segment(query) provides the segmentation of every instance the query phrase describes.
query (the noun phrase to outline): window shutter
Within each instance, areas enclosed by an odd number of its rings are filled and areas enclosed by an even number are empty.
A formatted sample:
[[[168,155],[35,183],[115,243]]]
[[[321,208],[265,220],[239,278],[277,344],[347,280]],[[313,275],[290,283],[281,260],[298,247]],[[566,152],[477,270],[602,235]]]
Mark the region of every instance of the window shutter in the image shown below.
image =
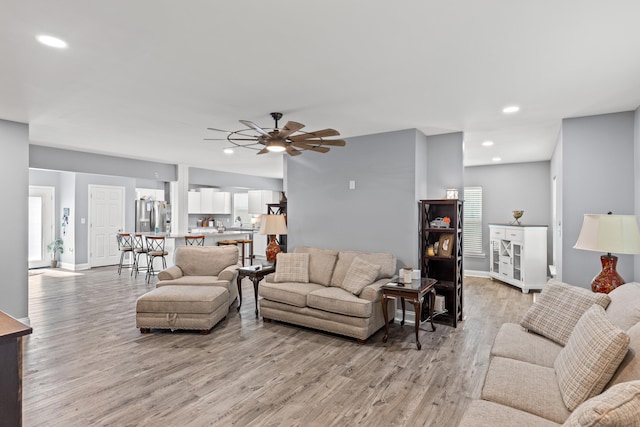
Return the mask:
[[[482,187],[464,187],[464,221],[463,225],[464,239],[464,255],[478,256],[483,255],[482,238]]]

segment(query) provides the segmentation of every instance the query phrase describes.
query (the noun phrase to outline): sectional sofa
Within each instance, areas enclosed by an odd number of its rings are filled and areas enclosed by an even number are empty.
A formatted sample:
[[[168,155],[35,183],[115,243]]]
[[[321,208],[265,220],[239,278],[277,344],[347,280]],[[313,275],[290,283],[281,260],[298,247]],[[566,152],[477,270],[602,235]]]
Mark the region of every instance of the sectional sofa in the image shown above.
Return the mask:
[[[586,289],[551,280],[518,324],[510,323],[502,325],[494,341],[480,399],[473,401],[466,411],[459,427],[474,427],[512,425],[523,426],[640,426],[640,283],[628,283],[607,294],[596,294]]]

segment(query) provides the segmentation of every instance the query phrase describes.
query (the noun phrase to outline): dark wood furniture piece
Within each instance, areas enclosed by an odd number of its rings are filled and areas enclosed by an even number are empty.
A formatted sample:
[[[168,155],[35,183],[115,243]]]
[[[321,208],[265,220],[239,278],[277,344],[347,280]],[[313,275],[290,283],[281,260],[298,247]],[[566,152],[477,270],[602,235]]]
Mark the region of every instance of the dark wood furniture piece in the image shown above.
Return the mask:
[[[0,426],[22,426],[22,337],[32,333],[32,328],[20,322],[14,318],[0,311]]]
[[[243,267],[238,269],[237,284],[239,298],[237,310],[240,310],[242,302],[242,288],[241,284],[242,278],[247,277],[252,281],[254,288],[255,304],[255,313],[258,317],[258,292],[259,282],[267,275],[275,272],[275,266],[252,266],[248,267]]]
[[[442,200],[423,200],[419,201],[420,233],[420,265],[422,277],[436,278],[438,282],[435,287],[437,294],[445,297],[445,312],[435,314],[434,322],[456,327],[458,322],[463,320],[463,202],[456,199],[444,199]],[[443,255],[442,252],[429,255],[429,248],[440,242],[443,236],[450,237],[447,252],[451,255]],[[450,220],[448,229],[438,227],[441,223],[437,220],[448,216]]]
[[[427,293],[430,295],[430,301],[428,305],[430,312],[430,320],[433,332],[436,329],[433,320],[433,311],[436,293],[435,287],[437,280],[430,278],[424,278],[405,284],[391,283],[381,286],[382,294],[381,302],[385,323],[385,335],[382,342],[387,342],[389,334],[389,322],[387,310],[387,299],[393,297],[400,298],[402,309],[402,318],[401,325],[404,325],[405,319],[405,300],[409,300],[414,305],[415,315],[415,326],[416,344],[419,351],[421,348],[421,344],[419,340],[419,327],[421,319],[422,307],[422,301]]]
[[[287,202],[286,201],[278,203],[267,204],[267,214],[281,215],[285,215],[285,224],[287,221]],[[276,235],[276,240],[280,246],[281,252],[287,252],[287,235]],[[268,240],[270,240],[270,236],[268,236]]]

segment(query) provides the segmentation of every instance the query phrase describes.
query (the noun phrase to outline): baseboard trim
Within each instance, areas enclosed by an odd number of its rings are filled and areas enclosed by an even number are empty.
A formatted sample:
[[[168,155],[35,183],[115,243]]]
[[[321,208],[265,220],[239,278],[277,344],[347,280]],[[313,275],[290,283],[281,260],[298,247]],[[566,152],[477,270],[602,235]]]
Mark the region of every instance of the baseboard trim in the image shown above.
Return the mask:
[[[89,264],[88,263],[82,264],[61,263],[63,262],[59,263],[59,267],[65,269],[73,271],[85,270],[89,270],[91,268]]]
[[[27,324],[25,325],[31,326],[30,322],[30,318],[28,317],[24,317],[26,318],[22,318],[16,319],[22,323]]]
[[[475,277],[486,278],[490,278],[489,273],[488,271],[474,270],[464,270],[464,275],[466,276]]]

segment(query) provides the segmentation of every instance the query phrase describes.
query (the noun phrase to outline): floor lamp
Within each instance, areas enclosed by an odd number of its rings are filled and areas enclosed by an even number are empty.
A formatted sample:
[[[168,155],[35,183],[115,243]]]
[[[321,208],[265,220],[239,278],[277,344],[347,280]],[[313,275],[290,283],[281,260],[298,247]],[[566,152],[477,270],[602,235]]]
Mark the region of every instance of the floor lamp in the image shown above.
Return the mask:
[[[268,262],[275,263],[277,255],[281,250],[276,240],[276,235],[287,235],[287,229],[284,215],[263,215],[259,234],[267,235],[271,238],[266,250],[266,257]]]
[[[602,271],[594,277],[591,284],[593,292],[609,293],[617,287],[625,283],[621,276],[616,271],[618,257],[611,253],[630,254],[640,254],[640,234],[635,215],[612,215],[610,211],[608,215],[585,214],[582,227],[577,241],[574,248],[607,253],[601,256]]]

